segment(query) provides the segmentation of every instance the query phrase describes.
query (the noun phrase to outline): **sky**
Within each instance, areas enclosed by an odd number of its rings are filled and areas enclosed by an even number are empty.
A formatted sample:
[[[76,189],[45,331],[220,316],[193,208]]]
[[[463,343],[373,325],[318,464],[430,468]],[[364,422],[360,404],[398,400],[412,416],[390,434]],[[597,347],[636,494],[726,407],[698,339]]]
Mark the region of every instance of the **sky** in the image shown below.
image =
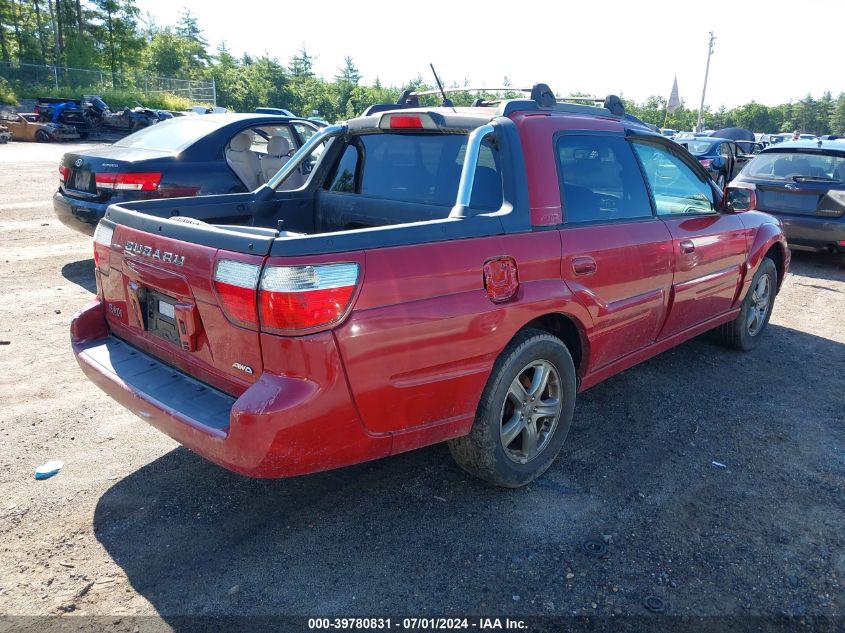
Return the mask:
[[[583,0],[578,2],[530,0],[526,2],[438,0],[361,3],[324,0],[318,3],[251,0],[223,5],[205,0],[136,0],[141,12],[151,14],[159,26],[175,24],[183,7],[193,12],[213,51],[223,39],[232,54],[266,54],[286,64],[303,46],[315,59],[315,74],[330,80],[349,55],[369,86],[377,78],[385,85],[400,85],[419,75],[431,84],[430,61],[447,84],[469,80],[473,86],[500,86],[505,75],[515,87],[529,87],[537,81],[547,83],[558,95],[580,92],[598,96],[614,93],[639,102],[654,94],[668,98],[676,75],[681,99],[691,108],[698,108],[703,88],[710,30],[716,35],[705,101],[715,111],[721,104],[730,108],[753,100],[770,106],[829,91],[836,97],[845,87],[841,38],[832,31],[845,25],[845,0],[737,0],[725,2]]]

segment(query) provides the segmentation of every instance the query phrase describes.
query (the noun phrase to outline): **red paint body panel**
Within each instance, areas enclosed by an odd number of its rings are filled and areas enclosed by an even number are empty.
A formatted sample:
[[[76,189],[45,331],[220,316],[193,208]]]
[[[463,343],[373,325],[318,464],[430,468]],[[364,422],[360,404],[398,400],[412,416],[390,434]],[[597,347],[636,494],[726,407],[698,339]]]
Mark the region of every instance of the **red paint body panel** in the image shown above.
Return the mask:
[[[747,250],[747,230],[738,215],[724,214],[715,214],[687,218],[663,216],[662,220],[669,227],[674,245],[675,267],[669,316],[660,334],[660,338],[667,338],[701,322],[718,316],[729,310],[735,302],[742,276]],[[686,253],[682,243],[692,251]]]
[[[785,275],[790,259],[781,228],[767,215],[754,212],[566,226],[552,138],[560,130],[621,133],[625,125],[615,118],[532,111],[511,115],[523,148],[532,230],[470,239],[456,239],[315,256],[266,257],[225,252],[116,225],[111,250],[96,245],[101,298],[74,318],[71,330],[74,351],[86,375],[119,402],[193,451],[233,471],[259,477],[282,477],[330,469],[417,448],[469,433],[482,392],[498,355],[525,325],[549,316],[568,318],[580,341],[579,391],[734,317],[765,252],[777,248]],[[356,262],[361,273],[348,310],[337,322],[307,331],[263,332],[233,324],[222,310],[212,279],[220,257],[248,264],[288,266]],[[191,418],[189,410],[174,411],[86,358],[83,349],[111,335],[234,398],[227,428],[211,430]],[[130,299],[144,288],[174,297],[186,320],[184,348],[142,329]],[[152,256],[157,250],[185,257],[183,266]],[[122,252],[127,241],[149,247],[148,254]]]
[[[592,319],[592,326],[586,334],[592,346],[585,371],[589,372],[654,342],[665,319],[672,278],[673,255],[669,232],[663,222],[656,220],[565,228],[560,231],[562,244],[561,273],[571,290],[587,309]],[[588,274],[577,274],[572,260],[588,255],[595,261],[595,272]]]
[[[494,361],[518,328],[539,315],[563,309],[568,292],[559,275],[560,244],[556,232],[539,232],[516,236],[484,238],[367,251],[365,282],[352,315],[335,331],[351,386],[365,426],[372,432],[381,433],[473,417],[480,395]],[[516,263],[520,282],[516,296],[506,303],[492,303],[483,285],[484,262],[498,256],[510,256]]]
[[[96,339],[102,332],[104,317],[102,304],[96,303],[74,317],[72,326],[74,351],[85,374],[116,400],[177,441],[211,461],[236,472],[257,477],[284,477],[331,469],[389,455],[391,447],[391,436],[373,437],[363,429],[350,397],[339,355],[331,332],[295,339],[263,336],[269,359],[278,359],[280,363],[270,362],[261,377],[237,399],[231,411],[229,428],[225,436],[205,431],[190,416],[190,412],[163,408],[159,403],[91,363],[86,363],[80,353],[84,342]]]

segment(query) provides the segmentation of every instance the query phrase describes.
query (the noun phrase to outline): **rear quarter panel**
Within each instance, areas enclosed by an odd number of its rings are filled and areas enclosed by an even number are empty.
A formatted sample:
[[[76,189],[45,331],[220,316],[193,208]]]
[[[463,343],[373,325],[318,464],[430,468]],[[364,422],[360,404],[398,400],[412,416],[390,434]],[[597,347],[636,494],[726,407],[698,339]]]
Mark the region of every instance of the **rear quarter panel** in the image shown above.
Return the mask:
[[[517,331],[531,320],[548,313],[575,310],[588,319],[582,306],[574,300],[560,277],[560,241],[556,230],[372,250],[366,253],[366,275],[359,299],[349,319],[335,331],[356,403],[365,426],[372,433],[398,432],[443,425],[443,434],[428,435],[424,443],[468,433],[482,392],[497,357]],[[505,255],[517,260],[520,290],[510,302],[492,304],[484,289],[482,269],[486,259]]]

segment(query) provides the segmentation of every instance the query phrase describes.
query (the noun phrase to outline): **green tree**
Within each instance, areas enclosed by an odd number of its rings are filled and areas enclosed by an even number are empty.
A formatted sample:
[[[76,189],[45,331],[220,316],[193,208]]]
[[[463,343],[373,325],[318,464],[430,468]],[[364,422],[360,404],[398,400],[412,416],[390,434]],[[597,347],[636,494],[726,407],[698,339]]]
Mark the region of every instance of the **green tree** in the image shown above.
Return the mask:
[[[314,59],[303,46],[298,54],[297,54],[292,57],[288,66],[288,72],[293,78],[314,77],[313,66]]]
[[[845,135],[845,92],[842,92],[832,106],[831,113],[829,119],[829,128],[832,134]]]
[[[101,27],[105,33],[104,43],[107,63],[111,74],[113,86],[117,86],[121,83],[118,79],[118,73],[123,71],[130,63],[134,66],[137,62],[135,57],[143,48],[145,43],[138,32],[136,27],[139,11],[133,0],[93,0],[100,12],[99,17]]]

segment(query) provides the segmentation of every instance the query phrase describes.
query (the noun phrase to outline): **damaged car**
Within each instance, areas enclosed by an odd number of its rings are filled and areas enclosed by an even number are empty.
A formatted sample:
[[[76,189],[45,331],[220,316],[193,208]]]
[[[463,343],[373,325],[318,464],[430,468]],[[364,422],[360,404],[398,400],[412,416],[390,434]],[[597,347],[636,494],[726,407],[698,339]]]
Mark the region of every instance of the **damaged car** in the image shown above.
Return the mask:
[[[39,116],[34,113],[26,113],[22,114],[10,112],[1,112],[0,117],[0,124],[6,126],[11,134],[12,141],[33,141],[42,142],[75,140],[81,138],[75,127],[60,123],[44,122],[39,120]]]

